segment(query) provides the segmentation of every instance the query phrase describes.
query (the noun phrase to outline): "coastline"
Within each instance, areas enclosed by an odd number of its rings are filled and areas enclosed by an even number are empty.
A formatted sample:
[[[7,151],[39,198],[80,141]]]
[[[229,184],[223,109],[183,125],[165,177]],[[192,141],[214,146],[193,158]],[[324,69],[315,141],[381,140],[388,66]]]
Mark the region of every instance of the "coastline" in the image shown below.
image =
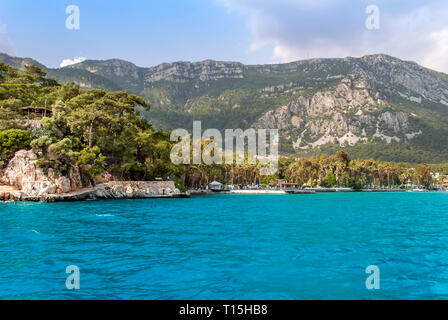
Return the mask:
[[[399,189],[358,189],[346,188],[340,187],[342,188],[311,188],[291,190],[271,189],[237,189],[226,191],[221,191],[215,192],[211,190],[201,189],[197,190],[193,189],[189,190],[191,196],[207,195],[218,194],[275,194],[279,195],[296,194],[303,194],[326,193],[338,193],[363,192],[386,193],[390,192],[394,193],[399,192],[410,192],[413,190]]]
[[[170,181],[115,181],[96,185],[98,186],[87,188],[82,188],[72,192],[57,194],[29,194],[12,186],[0,185],[0,202],[18,201],[29,202],[72,202],[77,201],[100,200],[137,199],[162,198],[189,198],[193,196],[200,196],[226,194],[249,195],[292,195],[305,194],[328,193],[392,193],[415,192],[417,191],[402,189],[362,189],[340,188],[312,188],[292,190],[267,189],[238,189],[226,191],[215,192],[209,189],[190,190],[182,192],[174,186],[174,182]]]
[[[62,202],[79,201],[99,199],[134,199],[157,198],[190,198],[189,192],[184,193],[177,189],[172,181],[123,181],[121,182],[111,182],[100,184],[91,188],[83,188],[72,192],[57,194],[49,194],[45,193],[39,194],[29,194],[16,188],[7,186],[0,186],[0,201],[17,201],[40,202]]]

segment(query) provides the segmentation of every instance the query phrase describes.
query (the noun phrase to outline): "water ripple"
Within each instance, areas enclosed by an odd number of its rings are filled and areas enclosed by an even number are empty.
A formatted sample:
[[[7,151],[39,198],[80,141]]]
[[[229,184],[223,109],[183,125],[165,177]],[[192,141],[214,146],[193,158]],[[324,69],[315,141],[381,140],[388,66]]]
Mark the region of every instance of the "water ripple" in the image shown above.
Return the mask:
[[[326,299],[442,299],[448,297],[448,195],[435,193],[415,194],[356,193],[352,194],[319,194],[308,196],[213,195],[188,199],[153,199],[44,204],[38,203],[0,203],[0,299]],[[365,268],[373,263],[381,268],[381,289],[374,292],[365,289]],[[67,265],[77,265],[81,272],[81,291],[68,291],[65,287]]]

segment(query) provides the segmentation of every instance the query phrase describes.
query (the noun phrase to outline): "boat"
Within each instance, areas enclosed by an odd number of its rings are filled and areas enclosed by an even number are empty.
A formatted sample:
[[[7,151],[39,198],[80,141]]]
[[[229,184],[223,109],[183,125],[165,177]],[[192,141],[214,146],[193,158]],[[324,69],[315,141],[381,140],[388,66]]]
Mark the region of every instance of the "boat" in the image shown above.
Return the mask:
[[[284,191],[288,194],[303,194],[316,193],[316,191],[314,190],[301,189],[297,189],[295,190],[286,190]]]
[[[211,191],[215,193],[229,192],[232,191],[224,188],[222,189],[211,189]]]
[[[335,188],[336,192],[353,192],[353,190],[354,189],[345,187],[341,187],[339,188]]]

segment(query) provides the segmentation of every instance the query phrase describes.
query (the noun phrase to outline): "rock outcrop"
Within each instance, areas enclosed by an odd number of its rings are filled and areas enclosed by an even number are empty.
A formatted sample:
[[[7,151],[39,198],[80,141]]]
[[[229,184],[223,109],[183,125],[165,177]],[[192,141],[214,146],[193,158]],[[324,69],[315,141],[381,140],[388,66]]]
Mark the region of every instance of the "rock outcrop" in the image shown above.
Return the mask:
[[[0,178],[0,182],[6,185],[15,187],[26,195],[32,197],[38,197],[50,194],[58,194],[67,193],[78,189],[82,186],[80,179],[79,168],[75,166],[71,168],[68,176],[59,176],[50,168],[46,174],[37,164],[38,158],[33,150],[19,150],[10,161]]]
[[[22,192],[13,187],[0,185],[0,201],[12,201],[21,200],[22,194]]]
[[[21,191],[6,191],[2,193],[2,189],[0,187],[0,200],[31,201],[51,202],[72,201],[92,200],[101,199],[134,199],[157,198],[182,198],[189,197],[189,194],[180,192],[171,181],[127,181],[115,182],[115,181],[98,185],[94,187],[80,189],[73,192],[58,194],[42,194],[39,196],[33,196]]]
[[[176,188],[174,182],[170,181],[125,181],[121,182],[111,182],[98,185],[95,187],[92,196],[102,199],[124,199],[147,198],[179,195],[181,194],[180,190]]]
[[[191,80],[204,82],[205,81],[215,80],[227,78],[239,79],[244,77],[244,65],[236,62],[221,62],[210,60],[195,63],[185,62],[177,62],[170,64],[166,63],[145,70],[145,82],[149,83],[162,80],[180,83],[184,83]]]
[[[59,176],[51,168],[45,173],[38,165],[38,156],[31,150],[21,150],[16,153],[0,176],[0,183],[5,184],[0,186],[0,201],[7,201],[11,200],[16,201],[46,201],[50,202],[59,201],[68,201],[83,200],[95,198],[100,199],[129,199],[163,197],[183,197],[187,195],[180,192],[172,181],[129,181],[119,182],[115,181],[101,184],[90,188],[82,188],[81,177],[78,166],[72,166],[67,176]]]
[[[286,105],[275,110],[268,111],[255,122],[254,127],[259,128],[280,129],[283,136],[296,137],[293,146],[298,149],[314,148],[329,143],[337,142],[342,145],[354,145],[361,142],[365,143],[374,139],[379,139],[389,143],[393,141],[411,140],[423,132],[414,129],[407,113],[399,111],[395,112],[389,111],[389,105],[381,99],[381,95],[369,85],[365,78],[345,77],[337,84],[325,90],[318,91],[308,96],[300,96]]]

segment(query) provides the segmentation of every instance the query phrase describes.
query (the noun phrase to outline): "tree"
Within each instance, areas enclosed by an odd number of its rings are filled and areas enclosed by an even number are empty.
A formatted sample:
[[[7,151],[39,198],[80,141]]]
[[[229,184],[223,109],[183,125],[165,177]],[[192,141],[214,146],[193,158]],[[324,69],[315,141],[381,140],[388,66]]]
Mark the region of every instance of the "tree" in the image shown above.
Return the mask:
[[[429,186],[431,184],[432,180],[431,174],[429,169],[426,165],[422,164],[417,167],[415,171],[416,177],[419,185]]]
[[[9,129],[11,130],[0,131],[0,165],[3,165],[5,161],[9,159],[15,152],[21,149],[29,147],[31,141],[31,137],[27,131],[15,129]]]

